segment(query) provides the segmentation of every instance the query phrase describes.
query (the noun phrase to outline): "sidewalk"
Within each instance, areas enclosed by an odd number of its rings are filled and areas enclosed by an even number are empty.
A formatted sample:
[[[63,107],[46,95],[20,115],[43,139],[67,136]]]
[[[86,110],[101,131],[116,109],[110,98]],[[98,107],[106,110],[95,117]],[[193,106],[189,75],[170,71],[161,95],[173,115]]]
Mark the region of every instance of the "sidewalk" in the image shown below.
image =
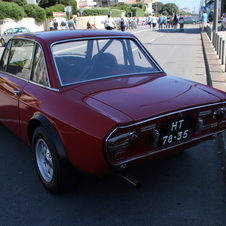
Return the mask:
[[[215,51],[211,41],[209,39],[207,34],[205,33],[201,33],[203,40],[204,47],[206,52],[208,64],[209,66],[210,74],[212,82],[212,86],[218,89],[222,90],[226,92],[226,74],[224,71],[223,65],[221,65],[221,61]]]
[[[209,68],[210,78],[212,82],[212,86],[216,88],[226,92],[226,74],[217,54],[216,53],[208,36],[206,33],[201,33],[202,38],[205,51],[206,51],[207,60]],[[223,163],[223,167],[222,169],[226,176],[226,132],[223,133],[218,136],[219,140],[220,149],[222,153]]]

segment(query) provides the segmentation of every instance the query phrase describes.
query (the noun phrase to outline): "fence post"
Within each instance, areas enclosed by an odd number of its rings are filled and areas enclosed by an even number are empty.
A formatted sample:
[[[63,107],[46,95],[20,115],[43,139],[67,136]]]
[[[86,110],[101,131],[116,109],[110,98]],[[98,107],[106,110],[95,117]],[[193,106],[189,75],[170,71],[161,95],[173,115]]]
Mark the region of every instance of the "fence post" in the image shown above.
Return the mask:
[[[222,37],[220,37],[219,42],[219,59],[222,59]]]
[[[216,45],[216,32],[214,30],[213,35],[213,46],[215,49]]]
[[[216,34],[216,45],[215,49],[217,56],[218,54],[219,50],[218,52],[219,42],[219,36],[220,35]]]
[[[222,43],[222,57],[221,64],[223,65],[225,61],[225,40],[223,40]]]

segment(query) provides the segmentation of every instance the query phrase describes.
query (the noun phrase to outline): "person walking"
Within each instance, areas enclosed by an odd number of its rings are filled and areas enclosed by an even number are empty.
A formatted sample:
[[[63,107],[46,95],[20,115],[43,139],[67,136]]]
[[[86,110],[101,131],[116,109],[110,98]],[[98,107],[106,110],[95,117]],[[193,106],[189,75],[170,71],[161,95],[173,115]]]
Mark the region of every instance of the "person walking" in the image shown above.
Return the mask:
[[[154,32],[156,27],[157,21],[157,19],[155,15],[153,15],[152,18],[152,26]]]
[[[163,16],[163,28],[166,29],[167,27],[167,17],[165,16]]]
[[[49,23],[49,30],[53,30],[54,29],[53,24],[53,20],[51,19]]]
[[[213,24],[214,15],[212,10],[211,10],[208,16],[208,19],[210,27],[212,28]]]
[[[72,30],[76,29],[75,24],[73,18],[74,17],[70,17],[70,20],[68,22],[68,26],[70,30]]]
[[[163,29],[163,23],[164,19],[162,15],[160,15],[159,19],[158,17],[159,30]]]
[[[181,15],[180,14],[179,19],[180,31],[184,31],[184,25],[185,21],[183,16]]]
[[[124,12],[122,12],[121,17],[119,21],[119,26],[120,24],[121,31],[125,31],[126,27],[128,22],[125,16],[123,15],[125,15]]]
[[[208,15],[205,10],[204,10],[201,17],[202,23],[202,31],[203,33],[206,29],[208,20]]]
[[[57,23],[56,19],[54,19],[53,26],[53,30],[58,30],[58,21]]]
[[[111,14],[108,14],[106,20],[105,18],[104,25],[106,30],[110,30],[114,29],[115,25],[114,19],[112,17],[111,19]]]
[[[178,23],[178,20],[177,15],[175,15],[172,22],[173,24],[174,31],[176,32]]]
[[[152,15],[150,14],[147,19],[147,23],[149,24],[150,28],[152,28]]]
[[[92,29],[91,25],[89,21],[87,21],[87,29]]]

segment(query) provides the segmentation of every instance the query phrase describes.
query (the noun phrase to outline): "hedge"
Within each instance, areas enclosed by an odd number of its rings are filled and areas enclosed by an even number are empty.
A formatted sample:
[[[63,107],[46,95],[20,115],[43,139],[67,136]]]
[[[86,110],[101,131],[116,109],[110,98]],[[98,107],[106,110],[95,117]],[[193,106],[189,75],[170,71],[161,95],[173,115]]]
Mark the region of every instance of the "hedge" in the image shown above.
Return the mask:
[[[24,9],[17,4],[15,3],[4,2],[0,2],[0,19],[11,18],[11,19],[20,20],[24,18],[25,16],[26,18],[26,12],[25,14]]]
[[[46,19],[46,14],[45,10],[37,5],[33,4],[28,4],[24,6],[24,10],[28,17],[31,17],[35,19],[35,21],[40,22],[44,22]]]
[[[122,12],[124,11],[122,10],[115,9],[109,8],[95,8],[91,9],[84,9],[83,14],[81,15],[86,16],[92,16],[107,15],[110,13],[111,13],[112,17],[120,17]]]

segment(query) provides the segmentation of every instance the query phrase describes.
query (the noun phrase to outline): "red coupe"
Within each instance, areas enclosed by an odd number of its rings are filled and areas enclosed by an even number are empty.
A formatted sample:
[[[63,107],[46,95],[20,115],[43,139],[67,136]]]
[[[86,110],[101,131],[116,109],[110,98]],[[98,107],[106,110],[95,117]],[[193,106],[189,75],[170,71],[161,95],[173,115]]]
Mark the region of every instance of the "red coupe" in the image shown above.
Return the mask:
[[[226,126],[226,93],[210,87],[191,81],[167,75],[135,36],[129,33],[116,31],[78,30],[62,30],[18,35],[9,40],[4,50],[0,64],[0,122],[32,146],[38,174],[44,187],[55,194],[72,188],[76,180],[76,176],[79,171],[96,175],[105,175],[117,171],[139,186],[133,178],[123,174],[127,167],[160,157],[173,154],[213,137],[225,130]]]

